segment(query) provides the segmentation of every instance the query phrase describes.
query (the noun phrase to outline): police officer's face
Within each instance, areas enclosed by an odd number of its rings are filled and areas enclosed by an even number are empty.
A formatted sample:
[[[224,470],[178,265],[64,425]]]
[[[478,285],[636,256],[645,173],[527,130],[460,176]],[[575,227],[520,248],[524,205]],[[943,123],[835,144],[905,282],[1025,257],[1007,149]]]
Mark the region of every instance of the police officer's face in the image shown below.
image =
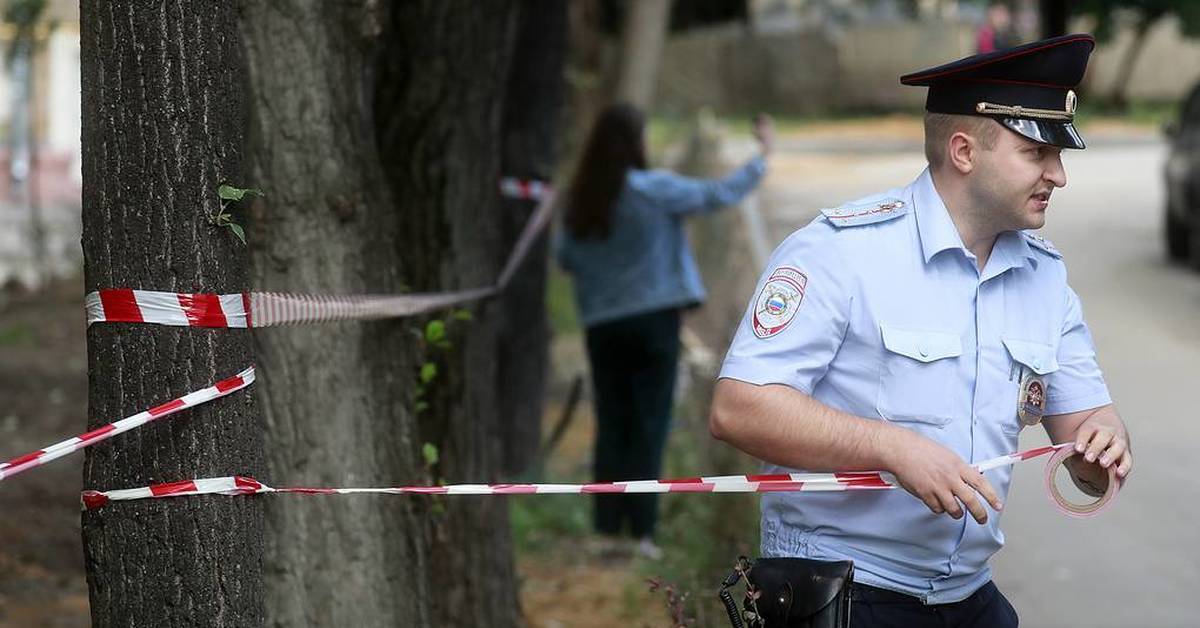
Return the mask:
[[[1038,229],[1045,225],[1045,214],[1053,189],[1066,186],[1066,175],[1061,159],[1061,148],[1034,142],[1006,129],[998,135],[993,149],[980,151],[978,175],[971,177],[972,194],[979,208],[985,209],[997,230]]]

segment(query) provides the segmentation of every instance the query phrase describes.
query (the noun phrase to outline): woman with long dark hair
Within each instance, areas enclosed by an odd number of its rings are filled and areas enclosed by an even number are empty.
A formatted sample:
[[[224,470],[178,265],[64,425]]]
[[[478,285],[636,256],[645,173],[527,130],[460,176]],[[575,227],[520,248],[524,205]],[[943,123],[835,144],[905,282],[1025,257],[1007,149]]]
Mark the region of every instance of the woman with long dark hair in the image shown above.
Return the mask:
[[[603,111],[593,126],[567,196],[563,228],[554,245],[560,265],[573,276],[575,298],[583,325],[592,374],[597,424],[594,458],[595,480],[604,481],[657,478],[670,424],[678,356],[681,310],[699,305],[706,295],[684,231],[686,217],[735,204],[756,186],[762,178],[774,135],[770,118],[759,116],[754,131],[762,153],[722,180],[691,179],[668,171],[646,169],[643,113],[630,105],[618,104]],[[652,543],[657,516],[657,497],[652,494],[608,494],[596,496],[594,526],[602,535],[619,536],[627,522],[642,554],[655,559],[662,552]]]

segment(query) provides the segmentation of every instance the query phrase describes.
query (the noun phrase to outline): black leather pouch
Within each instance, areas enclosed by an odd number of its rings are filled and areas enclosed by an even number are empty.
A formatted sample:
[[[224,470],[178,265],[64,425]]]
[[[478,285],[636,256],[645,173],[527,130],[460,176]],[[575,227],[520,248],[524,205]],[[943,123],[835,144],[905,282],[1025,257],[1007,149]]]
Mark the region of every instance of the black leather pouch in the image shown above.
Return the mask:
[[[734,571],[722,584],[720,595],[734,628],[845,628],[849,626],[854,563],[850,561],[829,562],[802,558],[761,558],[752,562],[742,557]],[[743,602],[743,610],[740,614],[727,588],[736,584],[741,577],[746,577],[746,596]]]

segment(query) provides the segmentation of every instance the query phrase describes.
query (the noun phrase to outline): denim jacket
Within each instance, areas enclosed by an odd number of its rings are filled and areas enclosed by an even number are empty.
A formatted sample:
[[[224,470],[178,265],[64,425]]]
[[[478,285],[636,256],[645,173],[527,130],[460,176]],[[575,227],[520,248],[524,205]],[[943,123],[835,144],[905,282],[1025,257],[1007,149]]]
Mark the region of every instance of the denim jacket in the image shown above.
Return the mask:
[[[573,275],[575,299],[583,325],[587,327],[648,312],[675,307],[688,307],[703,302],[706,293],[688,243],[684,223],[688,215],[711,211],[736,203],[757,185],[766,170],[762,157],[755,157],[727,177],[717,180],[694,179],[663,170],[630,170],[614,207],[610,234],[606,239],[575,240],[564,228],[555,235],[554,248],[559,265]]]

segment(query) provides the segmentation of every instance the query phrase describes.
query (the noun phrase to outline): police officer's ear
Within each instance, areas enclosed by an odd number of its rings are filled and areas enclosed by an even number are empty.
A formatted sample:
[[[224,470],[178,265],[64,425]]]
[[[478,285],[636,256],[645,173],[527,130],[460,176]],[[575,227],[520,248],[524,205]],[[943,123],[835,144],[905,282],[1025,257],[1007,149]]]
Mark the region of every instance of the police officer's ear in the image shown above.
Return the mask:
[[[980,140],[962,129],[953,133],[947,141],[946,152],[946,164],[959,174],[964,175],[970,174],[978,165],[979,154],[983,149]]]

